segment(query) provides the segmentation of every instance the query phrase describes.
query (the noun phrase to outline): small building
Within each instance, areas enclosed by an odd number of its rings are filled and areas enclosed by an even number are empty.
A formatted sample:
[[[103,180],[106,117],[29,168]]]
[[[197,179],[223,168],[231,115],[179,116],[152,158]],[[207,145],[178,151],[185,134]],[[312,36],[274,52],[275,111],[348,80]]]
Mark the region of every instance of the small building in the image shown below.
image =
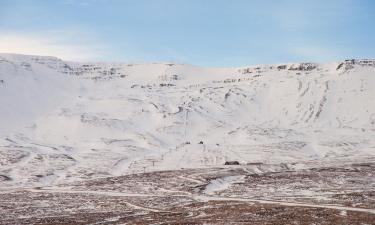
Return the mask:
[[[237,161],[226,161],[224,165],[239,165],[241,164]]]

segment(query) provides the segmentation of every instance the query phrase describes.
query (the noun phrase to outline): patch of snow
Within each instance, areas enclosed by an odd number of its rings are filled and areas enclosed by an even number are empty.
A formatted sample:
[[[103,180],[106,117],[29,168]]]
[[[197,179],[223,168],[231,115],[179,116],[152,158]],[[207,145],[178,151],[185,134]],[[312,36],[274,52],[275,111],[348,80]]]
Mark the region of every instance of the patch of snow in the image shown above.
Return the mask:
[[[208,185],[207,184],[203,192],[204,193],[210,195],[224,190],[228,188],[233,184],[238,182],[242,182],[244,180],[244,176],[238,175],[234,176],[228,176],[215,179],[210,181]]]

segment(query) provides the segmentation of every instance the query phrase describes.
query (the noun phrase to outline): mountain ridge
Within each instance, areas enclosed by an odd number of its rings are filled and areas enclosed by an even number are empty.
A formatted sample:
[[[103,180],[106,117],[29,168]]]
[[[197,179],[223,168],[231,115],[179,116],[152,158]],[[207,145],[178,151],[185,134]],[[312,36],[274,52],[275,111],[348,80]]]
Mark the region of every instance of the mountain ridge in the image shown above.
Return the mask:
[[[336,161],[374,156],[375,142],[372,138],[375,132],[375,89],[375,60],[349,60],[332,63],[299,63],[251,66],[235,68],[207,68],[173,63],[135,64],[87,63],[67,62],[54,57],[47,57],[0,54],[0,116],[3,122],[0,131],[0,175],[8,178],[4,185],[16,186],[29,185],[49,185],[70,181],[146,171],[221,166],[227,161],[274,163],[284,163],[297,166],[307,160]]]
[[[51,60],[65,62],[65,63],[80,64],[84,65],[87,64],[97,64],[120,65],[141,65],[154,64],[177,65],[183,65],[199,67],[206,68],[218,68],[216,69],[225,68],[238,69],[245,68],[249,68],[264,67],[273,68],[277,67],[302,65],[302,66],[326,64],[326,65],[331,64],[343,65],[348,64],[354,65],[371,66],[375,66],[375,59],[367,58],[350,58],[341,60],[322,63],[312,61],[292,62],[279,63],[263,64],[253,64],[240,66],[230,67],[216,67],[198,66],[191,64],[181,63],[177,63],[172,61],[160,62],[144,62],[146,63],[138,62],[125,62],[117,61],[113,62],[109,61],[97,61],[93,60],[83,61],[79,61],[65,60],[61,58],[55,56],[45,55],[32,55],[28,54],[8,53],[0,53],[0,57],[5,58],[12,58],[17,61],[24,60],[29,60],[36,61],[44,59],[45,60]],[[293,70],[298,69],[295,67],[285,69]]]

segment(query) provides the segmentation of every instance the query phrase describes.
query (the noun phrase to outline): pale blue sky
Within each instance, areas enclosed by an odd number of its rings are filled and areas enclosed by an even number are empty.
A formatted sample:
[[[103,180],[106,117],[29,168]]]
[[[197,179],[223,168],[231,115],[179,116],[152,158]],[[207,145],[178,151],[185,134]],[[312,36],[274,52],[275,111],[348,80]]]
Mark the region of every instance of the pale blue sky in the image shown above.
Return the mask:
[[[11,52],[31,54],[53,55],[70,60],[93,60],[139,62],[151,62],[170,61],[207,66],[238,66],[256,64],[310,61],[334,61],[350,58],[375,58],[375,0],[312,0],[308,1],[284,0],[107,0],[0,0],[0,52]]]

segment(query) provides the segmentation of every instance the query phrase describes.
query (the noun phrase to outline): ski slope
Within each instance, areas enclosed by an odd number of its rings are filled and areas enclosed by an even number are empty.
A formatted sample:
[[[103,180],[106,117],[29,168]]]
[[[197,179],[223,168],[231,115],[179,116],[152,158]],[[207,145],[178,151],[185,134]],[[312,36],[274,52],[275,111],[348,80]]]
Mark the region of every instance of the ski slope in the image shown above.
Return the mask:
[[[87,63],[67,62],[54,57],[0,54],[0,187],[52,185],[77,180],[161,170],[177,170],[183,168],[201,168],[222,166],[225,161],[238,161],[242,164],[251,163],[283,163],[297,167],[303,167],[303,162],[312,160],[331,161],[349,160],[358,161],[375,156],[375,60],[349,60],[341,62],[324,64],[304,63],[253,66],[240,68],[203,68],[190,65],[167,63],[143,64]]]

